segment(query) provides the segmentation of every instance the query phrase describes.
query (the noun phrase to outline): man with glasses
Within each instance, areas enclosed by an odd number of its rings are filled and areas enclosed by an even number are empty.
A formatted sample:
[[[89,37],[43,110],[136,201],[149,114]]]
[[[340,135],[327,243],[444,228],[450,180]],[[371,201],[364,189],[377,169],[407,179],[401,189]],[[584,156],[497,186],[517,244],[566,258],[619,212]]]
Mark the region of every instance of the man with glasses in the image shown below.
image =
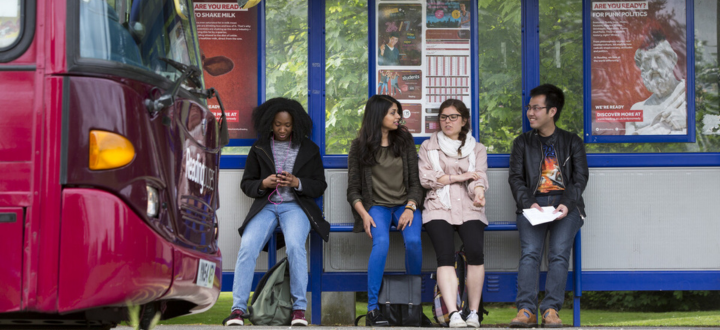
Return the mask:
[[[589,174],[584,144],[579,136],[555,126],[564,105],[564,94],[557,86],[545,84],[531,90],[529,103],[525,110],[532,130],[522,134],[514,140],[510,159],[509,182],[513,196],[516,202],[517,224],[522,252],[518,270],[516,306],[519,314],[510,322],[511,327],[537,327],[537,313],[541,311],[543,327],[563,327],[558,313],[563,303],[571,250],[574,237],[584,222],[585,213],[582,195],[587,183]],[[542,212],[544,206],[553,206],[554,210],[544,210],[559,215],[556,220],[533,226],[523,214],[523,209],[533,208]],[[537,302],[540,266],[545,239],[548,233],[548,271],[545,289],[545,297],[538,307]]]

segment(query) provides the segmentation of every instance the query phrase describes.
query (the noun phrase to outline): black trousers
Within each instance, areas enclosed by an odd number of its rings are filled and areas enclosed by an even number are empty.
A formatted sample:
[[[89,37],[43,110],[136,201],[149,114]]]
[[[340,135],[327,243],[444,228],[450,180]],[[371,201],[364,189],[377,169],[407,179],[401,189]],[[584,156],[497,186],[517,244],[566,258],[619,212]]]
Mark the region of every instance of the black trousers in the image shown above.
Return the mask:
[[[454,231],[457,231],[463,243],[468,265],[484,265],[484,231],[487,226],[481,220],[472,220],[464,222],[462,225],[451,225],[447,221],[440,219],[436,219],[429,222],[424,225],[432,243],[436,254],[438,267],[455,265],[455,256]]]

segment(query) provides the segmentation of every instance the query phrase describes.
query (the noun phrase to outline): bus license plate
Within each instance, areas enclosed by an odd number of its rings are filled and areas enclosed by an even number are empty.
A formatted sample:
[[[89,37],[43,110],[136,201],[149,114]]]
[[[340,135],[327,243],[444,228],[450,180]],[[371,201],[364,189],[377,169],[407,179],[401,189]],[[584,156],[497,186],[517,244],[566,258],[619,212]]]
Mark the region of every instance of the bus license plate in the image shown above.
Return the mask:
[[[196,285],[204,287],[209,288],[213,287],[215,271],[216,264],[212,262],[206,261],[208,260],[199,259],[198,274]]]

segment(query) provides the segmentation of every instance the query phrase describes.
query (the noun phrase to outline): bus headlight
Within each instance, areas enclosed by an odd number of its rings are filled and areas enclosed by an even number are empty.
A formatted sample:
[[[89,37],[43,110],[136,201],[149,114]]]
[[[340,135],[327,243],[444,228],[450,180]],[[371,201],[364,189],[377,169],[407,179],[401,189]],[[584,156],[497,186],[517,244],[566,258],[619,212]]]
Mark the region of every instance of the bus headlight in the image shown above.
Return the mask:
[[[147,192],[147,216],[155,219],[158,215],[160,206],[159,200],[159,196],[158,192],[156,188],[150,186],[146,186]]]
[[[89,168],[92,170],[101,170],[117,168],[128,164],[135,158],[135,152],[132,143],[126,138],[118,134],[105,131],[95,130],[91,130],[89,136]]]

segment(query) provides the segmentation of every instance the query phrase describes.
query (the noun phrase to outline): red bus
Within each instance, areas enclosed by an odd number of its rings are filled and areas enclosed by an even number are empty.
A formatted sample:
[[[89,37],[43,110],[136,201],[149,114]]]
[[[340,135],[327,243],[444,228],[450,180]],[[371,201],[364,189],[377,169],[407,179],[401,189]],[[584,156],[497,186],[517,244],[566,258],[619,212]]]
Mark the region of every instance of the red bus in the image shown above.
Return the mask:
[[[0,328],[31,326],[81,326],[85,328],[110,328],[128,317],[128,305],[140,306],[144,323],[159,312],[163,319],[208,310],[220,295],[221,254],[217,245],[218,169],[220,150],[226,138],[207,104],[201,68],[202,62],[192,8],[188,0],[3,0],[0,4],[0,276]]]

